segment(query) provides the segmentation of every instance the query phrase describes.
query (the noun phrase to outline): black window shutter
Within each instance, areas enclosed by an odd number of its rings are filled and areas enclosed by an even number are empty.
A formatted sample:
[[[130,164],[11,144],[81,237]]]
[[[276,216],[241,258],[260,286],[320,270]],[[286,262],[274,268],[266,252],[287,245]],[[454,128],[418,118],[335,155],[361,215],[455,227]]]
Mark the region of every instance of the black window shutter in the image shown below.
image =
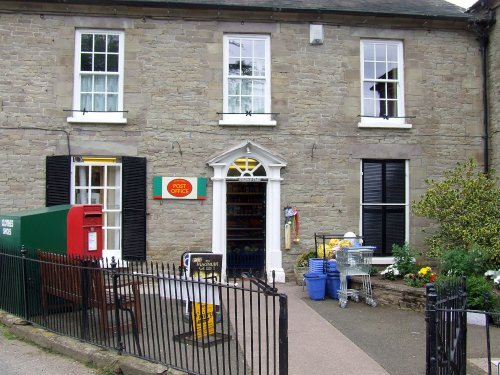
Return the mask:
[[[46,207],[57,205],[70,203],[71,177],[71,157],[67,155],[60,156],[46,156]]]
[[[365,244],[376,246],[378,255],[391,255],[393,244],[403,245],[405,240],[405,208],[400,206],[384,206],[370,205],[368,204],[387,203],[405,203],[405,162],[400,160],[365,160],[363,163],[363,202],[362,223],[364,240]]]
[[[122,257],[126,260],[146,260],[146,200],[147,196],[146,187],[146,158],[134,157],[122,157],[122,231]]]

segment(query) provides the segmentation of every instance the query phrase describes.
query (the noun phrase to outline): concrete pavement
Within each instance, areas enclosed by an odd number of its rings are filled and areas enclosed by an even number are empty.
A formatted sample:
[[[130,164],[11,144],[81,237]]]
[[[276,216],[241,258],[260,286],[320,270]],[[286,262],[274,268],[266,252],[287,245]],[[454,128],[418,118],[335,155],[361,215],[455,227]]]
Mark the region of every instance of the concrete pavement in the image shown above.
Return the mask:
[[[65,375],[69,374],[76,375],[98,375],[97,370],[89,368],[80,362],[41,349],[31,344],[22,341],[18,339],[9,332],[6,327],[0,325],[0,372],[4,375],[24,375],[28,374],[53,375]]]
[[[389,373],[374,360],[307,304],[305,299],[306,294],[301,287],[291,284],[278,285],[279,291],[288,295],[288,323],[289,331],[288,336],[289,344],[289,375],[300,375],[313,373],[317,375],[330,375],[334,373],[345,374],[388,375]]]

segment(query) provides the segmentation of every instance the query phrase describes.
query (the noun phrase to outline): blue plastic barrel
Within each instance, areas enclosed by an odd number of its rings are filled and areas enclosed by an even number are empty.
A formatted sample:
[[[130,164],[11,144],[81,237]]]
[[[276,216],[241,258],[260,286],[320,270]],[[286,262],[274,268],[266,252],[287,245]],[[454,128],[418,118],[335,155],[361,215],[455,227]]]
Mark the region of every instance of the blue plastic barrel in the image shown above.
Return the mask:
[[[330,297],[333,299],[338,299],[338,291],[340,288],[340,273],[337,271],[333,272],[331,272],[327,273],[327,283],[326,285],[329,298]]]
[[[337,270],[336,265],[336,261],[335,259],[331,259],[327,261],[327,265],[326,270],[327,273],[332,272],[338,271]]]
[[[309,273],[325,273],[324,268],[325,263],[325,259],[321,258],[310,258],[309,261]]]
[[[304,276],[307,289],[310,300],[321,300],[325,299],[327,275],[322,273],[308,273],[304,275]]]

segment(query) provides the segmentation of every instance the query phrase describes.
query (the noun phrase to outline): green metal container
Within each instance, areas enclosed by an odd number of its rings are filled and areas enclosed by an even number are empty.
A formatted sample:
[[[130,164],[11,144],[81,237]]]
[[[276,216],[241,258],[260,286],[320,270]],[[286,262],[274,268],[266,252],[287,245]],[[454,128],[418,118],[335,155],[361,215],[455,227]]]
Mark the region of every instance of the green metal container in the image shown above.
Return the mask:
[[[60,205],[30,210],[22,211],[14,213],[6,213],[0,214],[0,222],[1,226],[0,239],[0,244],[4,247],[20,249],[22,245],[31,249],[39,249],[43,251],[61,254],[66,254],[67,240],[67,214],[72,205]]]
[[[4,254],[0,259],[0,289],[9,291],[2,295],[2,301],[0,301],[0,308],[17,315],[24,316],[25,312],[22,260],[19,258],[5,255],[9,254],[17,256],[21,255],[22,245],[27,249],[25,270],[27,310],[28,317],[42,313],[40,305],[40,290],[41,284],[39,264],[36,260],[36,250],[66,255],[67,241],[67,214],[72,205],[60,205],[30,210],[0,214],[0,248]]]

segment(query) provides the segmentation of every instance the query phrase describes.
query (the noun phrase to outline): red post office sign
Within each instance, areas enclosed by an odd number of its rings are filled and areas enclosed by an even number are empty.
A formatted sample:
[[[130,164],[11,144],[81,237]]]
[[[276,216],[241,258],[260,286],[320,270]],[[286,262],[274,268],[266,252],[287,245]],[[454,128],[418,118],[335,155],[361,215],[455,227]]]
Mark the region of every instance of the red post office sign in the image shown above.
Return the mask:
[[[192,193],[193,189],[191,182],[186,179],[180,178],[178,178],[173,180],[168,183],[167,188],[168,193],[174,197],[181,198],[183,198],[187,196]]]

